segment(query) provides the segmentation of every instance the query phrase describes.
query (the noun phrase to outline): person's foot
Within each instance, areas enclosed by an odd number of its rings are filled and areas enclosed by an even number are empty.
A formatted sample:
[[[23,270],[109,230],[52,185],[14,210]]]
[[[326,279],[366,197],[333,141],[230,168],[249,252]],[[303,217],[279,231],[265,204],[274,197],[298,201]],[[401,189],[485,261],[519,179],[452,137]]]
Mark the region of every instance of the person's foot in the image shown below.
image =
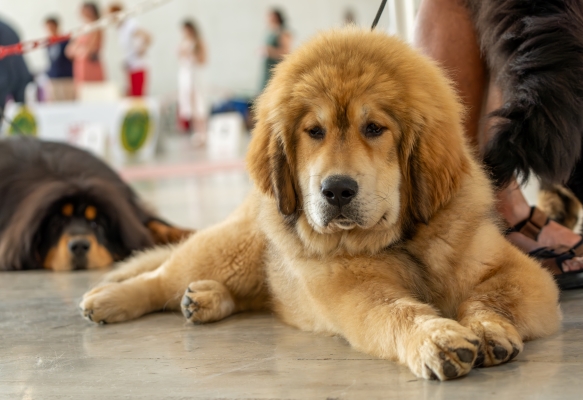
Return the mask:
[[[542,230],[537,241],[530,238],[519,232],[511,232],[506,236],[509,241],[521,249],[527,254],[542,247],[548,247],[552,249],[563,248],[563,247],[568,249],[573,247],[581,240],[581,236],[577,235],[572,231],[554,221],[550,221]],[[565,260],[562,264],[563,271],[567,272],[583,270],[583,257],[577,257],[569,260]]]
[[[548,224],[543,227],[536,241],[519,232],[512,232],[507,235],[507,239],[525,252],[529,253],[537,249],[544,247],[555,249],[559,252],[563,252],[573,247],[581,241],[582,237],[571,230],[551,220]],[[498,210],[511,228],[530,217],[530,207],[526,201],[518,184],[514,182],[505,189],[501,190],[498,194]],[[583,270],[583,257],[577,257],[563,262],[562,266],[563,272],[569,272]]]
[[[557,248],[562,246],[570,249],[581,241],[581,236],[552,220],[542,230],[537,242],[544,247]],[[563,270],[566,272],[583,270],[583,257],[578,257],[563,262]]]

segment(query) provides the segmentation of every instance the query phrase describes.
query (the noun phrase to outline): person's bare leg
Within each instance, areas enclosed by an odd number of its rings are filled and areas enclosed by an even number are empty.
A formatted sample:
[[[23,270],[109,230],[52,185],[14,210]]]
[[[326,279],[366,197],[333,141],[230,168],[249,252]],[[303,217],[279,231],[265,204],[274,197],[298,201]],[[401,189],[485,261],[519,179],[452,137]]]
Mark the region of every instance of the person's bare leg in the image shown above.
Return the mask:
[[[448,71],[467,110],[465,122],[465,128],[470,142],[477,151],[479,145],[478,132],[487,81],[487,72],[485,64],[482,58],[472,19],[469,11],[466,7],[463,0],[425,0],[421,3],[416,22],[414,40],[414,45],[427,55],[436,60]]]

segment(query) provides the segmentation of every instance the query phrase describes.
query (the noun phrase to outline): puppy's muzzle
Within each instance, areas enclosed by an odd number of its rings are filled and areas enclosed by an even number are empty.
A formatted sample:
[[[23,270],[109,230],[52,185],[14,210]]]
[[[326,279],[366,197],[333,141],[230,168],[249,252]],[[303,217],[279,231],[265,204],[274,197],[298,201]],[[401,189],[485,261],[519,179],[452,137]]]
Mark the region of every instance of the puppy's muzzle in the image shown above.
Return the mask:
[[[330,205],[338,207],[340,209],[351,202],[358,192],[358,183],[353,179],[348,176],[340,175],[333,175],[323,180],[321,187],[321,193],[322,195]]]

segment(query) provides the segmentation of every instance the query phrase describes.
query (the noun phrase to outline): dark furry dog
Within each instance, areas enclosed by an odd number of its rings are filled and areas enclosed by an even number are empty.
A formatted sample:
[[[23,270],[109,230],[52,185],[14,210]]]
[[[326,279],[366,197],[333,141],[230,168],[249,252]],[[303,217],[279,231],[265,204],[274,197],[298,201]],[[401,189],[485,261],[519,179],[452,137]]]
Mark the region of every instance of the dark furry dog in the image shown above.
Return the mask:
[[[169,226],[141,205],[136,195],[110,167],[89,153],[65,144],[39,141],[31,138],[17,137],[0,141],[0,270],[21,270],[45,268],[55,270],[91,269],[105,267],[128,256],[133,252],[158,244],[177,242],[191,232]]]
[[[497,185],[504,186],[516,172],[526,178],[531,170],[544,181],[553,184],[567,182],[582,151],[583,115],[583,1],[576,0],[467,0],[473,14],[481,45],[490,70],[503,92],[504,106],[492,114],[501,120],[494,128],[494,135],[485,152],[484,159]]]

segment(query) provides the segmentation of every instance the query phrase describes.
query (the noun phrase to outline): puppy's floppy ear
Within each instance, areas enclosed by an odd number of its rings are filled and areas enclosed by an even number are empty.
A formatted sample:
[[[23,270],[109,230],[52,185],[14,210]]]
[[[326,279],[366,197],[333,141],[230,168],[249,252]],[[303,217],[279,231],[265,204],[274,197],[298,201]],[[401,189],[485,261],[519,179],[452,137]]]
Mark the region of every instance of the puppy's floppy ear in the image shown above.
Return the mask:
[[[288,216],[295,212],[297,204],[295,181],[289,155],[285,152],[283,133],[278,133],[273,124],[268,121],[268,112],[262,109],[262,104],[266,102],[265,99],[261,99],[258,108],[258,121],[253,132],[249,150],[246,159],[250,175],[260,191],[275,198],[278,204],[279,211],[284,215]],[[270,95],[266,92],[262,97]]]
[[[469,171],[470,165],[462,134],[462,129],[457,117],[452,121],[434,121],[430,123],[424,123],[413,132],[405,132],[400,148],[400,155],[403,174],[404,188],[404,197],[408,214],[413,216],[415,222],[428,223],[432,216],[451,199],[454,194],[459,188],[464,174]]]

